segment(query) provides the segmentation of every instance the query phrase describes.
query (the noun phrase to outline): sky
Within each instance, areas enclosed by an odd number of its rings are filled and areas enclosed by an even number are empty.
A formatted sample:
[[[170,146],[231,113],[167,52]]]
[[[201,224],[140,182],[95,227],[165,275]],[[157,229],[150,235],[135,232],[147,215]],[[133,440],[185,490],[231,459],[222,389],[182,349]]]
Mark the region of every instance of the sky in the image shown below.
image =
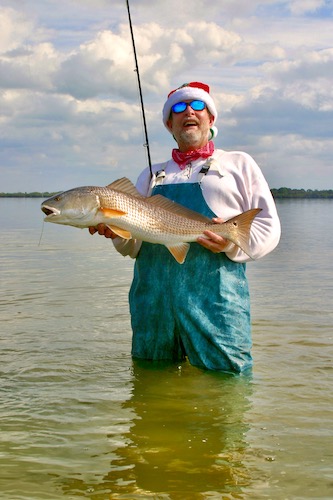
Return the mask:
[[[201,81],[208,84],[218,110],[216,148],[245,151],[257,161],[271,188],[333,189],[333,0],[250,1],[246,0],[193,0],[189,3],[176,0],[129,0],[148,134],[150,155],[153,163],[169,160],[176,143],[162,123],[162,107],[170,90],[190,81]],[[134,182],[148,162],[135,63],[125,0],[0,0],[0,192],[61,191],[82,185],[105,185],[125,175]]]

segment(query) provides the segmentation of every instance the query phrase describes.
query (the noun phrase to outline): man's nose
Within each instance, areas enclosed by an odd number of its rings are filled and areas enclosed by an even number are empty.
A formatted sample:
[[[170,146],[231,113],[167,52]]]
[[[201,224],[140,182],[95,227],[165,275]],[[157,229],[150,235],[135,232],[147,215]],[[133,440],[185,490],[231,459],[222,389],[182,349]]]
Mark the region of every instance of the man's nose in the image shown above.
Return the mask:
[[[184,112],[187,114],[195,114],[195,110],[191,107],[190,103],[186,103],[186,108]]]

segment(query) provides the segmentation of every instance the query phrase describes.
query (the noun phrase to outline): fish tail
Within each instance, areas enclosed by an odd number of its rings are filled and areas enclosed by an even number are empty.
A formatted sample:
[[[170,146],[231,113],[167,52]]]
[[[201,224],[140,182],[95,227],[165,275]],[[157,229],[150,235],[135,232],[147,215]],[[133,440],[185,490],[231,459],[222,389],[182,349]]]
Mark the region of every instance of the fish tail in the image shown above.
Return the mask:
[[[235,244],[242,250],[251,258],[253,258],[251,255],[251,250],[249,245],[251,224],[256,216],[262,209],[259,208],[255,209],[251,209],[236,216],[223,223],[229,226],[230,232],[230,236],[226,237]]]

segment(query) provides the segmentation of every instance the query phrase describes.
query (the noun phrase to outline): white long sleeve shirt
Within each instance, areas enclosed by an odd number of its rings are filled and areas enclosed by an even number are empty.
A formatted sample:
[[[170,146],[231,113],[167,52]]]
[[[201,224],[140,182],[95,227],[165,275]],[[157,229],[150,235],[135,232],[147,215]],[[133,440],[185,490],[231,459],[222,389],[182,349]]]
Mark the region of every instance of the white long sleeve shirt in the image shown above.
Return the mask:
[[[261,212],[256,216],[251,226],[250,241],[251,256],[256,260],[266,255],[276,247],[279,241],[281,233],[281,227],[275,204],[268,185],[260,169],[252,157],[245,153],[236,151],[228,152],[217,148],[213,153],[211,166],[207,174],[201,177],[201,186],[204,199],[211,210],[219,217],[226,221],[242,212],[254,208],[261,208]],[[191,183],[198,182],[199,173],[206,160],[198,159],[185,169],[181,170],[178,165],[172,160],[162,164],[153,165],[153,174],[163,169],[165,173],[163,184]],[[115,248],[124,256],[128,255],[134,259],[137,255],[141,246],[141,240],[125,240],[118,237],[113,240]],[[149,197],[154,180],[151,181],[149,168],[146,168],[139,176],[136,186],[139,193]],[[236,262],[246,262],[252,259],[231,242],[225,249],[226,256]]]

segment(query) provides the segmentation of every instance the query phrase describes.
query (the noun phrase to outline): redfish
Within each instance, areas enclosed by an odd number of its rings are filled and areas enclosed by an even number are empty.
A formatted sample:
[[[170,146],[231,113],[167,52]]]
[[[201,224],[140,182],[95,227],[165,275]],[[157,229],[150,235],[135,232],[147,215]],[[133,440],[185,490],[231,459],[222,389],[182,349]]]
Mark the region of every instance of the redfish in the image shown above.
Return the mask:
[[[75,188],[56,195],[42,202],[41,209],[46,216],[45,221],[82,228],[86,228],[104,223],[119,236],[126,239],[137,239],[147,242],[165,245],[179,264],[184,263],[191,242],[195,242],[198,237],[205,237],[204,231],[209,230],[231,241],[251,257],[249,244],[251,224],[256,215],[260,212],[261,208],[255,208],[242,213],[220,224],[214,223],[208,218],[160,195],[155,195],[148,197],[141,196],[128,178],[121,178],[105,187],[89,186]]]

